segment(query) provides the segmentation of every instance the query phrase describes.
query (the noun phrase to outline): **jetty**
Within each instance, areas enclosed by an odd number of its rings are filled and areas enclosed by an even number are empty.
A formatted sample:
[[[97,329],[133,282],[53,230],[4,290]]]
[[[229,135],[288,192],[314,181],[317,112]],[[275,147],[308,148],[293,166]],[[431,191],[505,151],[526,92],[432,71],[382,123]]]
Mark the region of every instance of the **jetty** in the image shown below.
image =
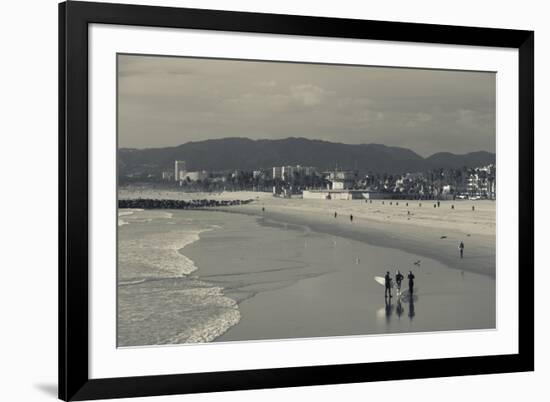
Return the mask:
[[[213,200],[209,199],[189,200],[153,199],[122,199],[118,201],[118,208],[150,209],[197,209],[217,207],[224,207],[248,204],[255,200],[250,199],[246,200]]]

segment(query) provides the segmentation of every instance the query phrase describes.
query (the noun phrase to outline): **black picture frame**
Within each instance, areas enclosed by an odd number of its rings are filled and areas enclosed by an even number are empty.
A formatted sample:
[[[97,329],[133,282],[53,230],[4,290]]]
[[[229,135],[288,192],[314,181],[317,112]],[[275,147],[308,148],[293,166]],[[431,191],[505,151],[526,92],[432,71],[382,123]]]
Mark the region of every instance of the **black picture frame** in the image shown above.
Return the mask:
[[[298,16],[132,5],[112,4],[71,1],[59,4],[59,398],[65,400],[83,400],[282,387],[435,377],[528,371],[534,370],[534,65],[534,32],[516,30]],[[320,366],[100,379],[89,379],[88,320],[88,174],[88,27],[90,23],[229,31],[312,36],[513,48],[519,50],[519,185],[518,189],[519,223],[519,342],[517,354]]]

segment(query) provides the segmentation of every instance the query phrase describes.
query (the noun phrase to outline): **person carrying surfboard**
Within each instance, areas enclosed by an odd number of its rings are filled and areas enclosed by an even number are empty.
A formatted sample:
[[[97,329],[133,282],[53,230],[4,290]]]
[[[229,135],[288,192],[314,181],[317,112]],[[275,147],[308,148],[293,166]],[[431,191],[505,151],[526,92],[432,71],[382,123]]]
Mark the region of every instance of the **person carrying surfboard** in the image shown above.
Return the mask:
[[[412,297],[414,285],[414,281],[415,277],[411,270],[409,273],[407,277],[409,281],[409,292]]]
[[[391,298],[392,297],[391,292],[391,287],[392,279],[388,270],[384,278],[385,280],[385,298],[387,298],[389,293],[389,297]]]
[[[395,279],[397,288],[397,292],[400,293],[401,291],[401,284],[404,277],[400,272],[401,271],[397,270],[395,275]]]

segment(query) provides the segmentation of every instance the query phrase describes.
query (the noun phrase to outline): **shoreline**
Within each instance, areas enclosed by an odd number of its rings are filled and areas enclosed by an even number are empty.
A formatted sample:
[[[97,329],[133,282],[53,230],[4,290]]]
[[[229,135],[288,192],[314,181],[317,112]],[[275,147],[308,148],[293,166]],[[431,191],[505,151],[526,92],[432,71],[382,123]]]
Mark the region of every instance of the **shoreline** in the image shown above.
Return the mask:
[[[242,214],[289,224],[302,225],[316,232],[345,238],[376,246],[395,249],[423,256],[438,261],[451,268],[486,275],[495,280],[496,274],[496,257],[495,236],[473,233],[469,234],[455,229],[450,229],[423,227],[419,225],[390,222],[382,222],[362,216],[355,217],[352,223],[346,215],[336,218],[330,215],[307,211],[299,211],[270,204],[263,212],[261,205],[254,203],[248,205],[234,206],[230,208],[212,208],[212,210],[228,213]],[[463,259],[459,258],[458,245],[461,241],[465,241],[467,245]]]

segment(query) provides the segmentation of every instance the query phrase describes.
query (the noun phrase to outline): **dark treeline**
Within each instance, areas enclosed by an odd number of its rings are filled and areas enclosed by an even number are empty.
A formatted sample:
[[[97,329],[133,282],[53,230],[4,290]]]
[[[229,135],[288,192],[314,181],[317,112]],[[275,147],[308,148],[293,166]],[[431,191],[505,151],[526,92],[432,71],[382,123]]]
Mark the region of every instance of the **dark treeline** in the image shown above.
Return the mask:
[[[151,199],[131,199],[127,200],[118,200],[118,207],[121,208],[157,209],[189,209],[198,208],[215,207],[239,205],[247,204],[253,201],[252,199],[246,200],[210,200],[206,199],[185,201],[181,200]]]

